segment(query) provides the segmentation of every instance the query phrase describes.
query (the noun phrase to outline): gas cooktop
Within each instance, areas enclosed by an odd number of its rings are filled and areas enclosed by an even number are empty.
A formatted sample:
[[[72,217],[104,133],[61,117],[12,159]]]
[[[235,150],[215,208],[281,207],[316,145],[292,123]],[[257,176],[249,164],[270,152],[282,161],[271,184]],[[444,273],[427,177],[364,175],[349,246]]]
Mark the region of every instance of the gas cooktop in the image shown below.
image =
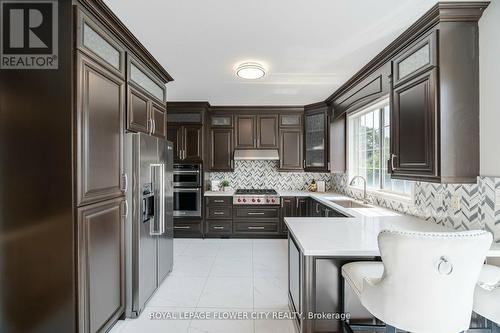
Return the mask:
[[[272,189],[237,189],[233,197],[233,204],[240,205],[279,205],[280,202],[278,193]]]

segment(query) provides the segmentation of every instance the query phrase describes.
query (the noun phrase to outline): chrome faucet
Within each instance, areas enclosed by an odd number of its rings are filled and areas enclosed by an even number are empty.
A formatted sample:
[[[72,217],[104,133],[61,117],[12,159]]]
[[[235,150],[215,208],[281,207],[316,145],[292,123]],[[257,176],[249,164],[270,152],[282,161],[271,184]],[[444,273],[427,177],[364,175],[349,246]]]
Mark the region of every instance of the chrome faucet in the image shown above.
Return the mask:
[[[363,203],[367,204],[368,203],[367,196],[367,189],[366,191],[367,185],[367,179],[362,176],[356,175],[358,176],[354,176],[350,182],[349,186],[350,185],[351,186],[354,184],[355,180],[359,178],[359,179],[363,180]]]

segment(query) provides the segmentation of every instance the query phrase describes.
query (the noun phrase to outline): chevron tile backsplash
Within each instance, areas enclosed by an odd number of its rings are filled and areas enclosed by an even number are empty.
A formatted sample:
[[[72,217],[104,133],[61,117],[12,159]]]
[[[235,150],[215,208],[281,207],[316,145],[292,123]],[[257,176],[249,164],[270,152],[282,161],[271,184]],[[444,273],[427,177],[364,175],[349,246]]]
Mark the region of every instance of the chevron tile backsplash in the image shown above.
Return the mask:
[[[232,188],[270,188],[278,190],[303,190],[306,186],[305,184],[313,180],[324,180],[326,185],[326,189],[330,191],[331,185],[331,173],[325,173],[286,172],[278,172],[278,161],[235,161],[235,165],[234,172],[214,172],[210,173],[209,179],[214,181],[229,180]]]
[[[494,235],[495,242],[500,243],[500,178],[488,177],[478,177],[477,184],[441,184],[416,182],[414,192],[414,204],[399,201],[373,195],[369,195],[369,199],[375,204],[407,214],[416,216],[435,223],[451,227],[457,230],[484,229],[491,231]],[[348,186],[347,174],[332,174],[332,191],[343,193],[353,197],[360,198],[361,192],[351,190]],[[453,209],[452,201],[454,197],[460,200],[460,209]]]

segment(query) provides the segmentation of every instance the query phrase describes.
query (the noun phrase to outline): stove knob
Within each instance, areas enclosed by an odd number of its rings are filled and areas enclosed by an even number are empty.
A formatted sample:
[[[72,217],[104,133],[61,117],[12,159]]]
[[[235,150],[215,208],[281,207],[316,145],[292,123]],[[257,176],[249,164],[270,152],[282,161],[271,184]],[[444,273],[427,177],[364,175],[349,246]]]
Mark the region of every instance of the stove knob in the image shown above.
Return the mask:
[[[271,201],[272,201],[273,204],[275,201],[274,197]]]
[[[244,203],[245,201],[246,203],[246,199],[242,199]]]
[[[260,202],[262,200],[258,199],[257,198],[257,202]]]
[[[255,202],[255,199],[252,199],[252,202]]]
[[[241,199],[239,198],[236,200],[239,202],[241,202]]]
[[[265,199],[267,200],[265,201],[269,203],[270,200],[269,199]]]

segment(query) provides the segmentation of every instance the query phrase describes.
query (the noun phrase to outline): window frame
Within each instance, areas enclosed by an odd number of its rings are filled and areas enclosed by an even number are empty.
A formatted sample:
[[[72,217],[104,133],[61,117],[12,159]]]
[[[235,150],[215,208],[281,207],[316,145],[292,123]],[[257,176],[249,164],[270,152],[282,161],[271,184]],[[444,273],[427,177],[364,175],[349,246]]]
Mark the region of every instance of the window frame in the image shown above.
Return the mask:
[[[349,184],[351,179],[358,174],[358,172],[353,172],[353,168],[351,165],[352,155],[353,135],[359,135],[358,133],[354,134],[352,132],[352,121],[357,118],[380,109],[378,118],[379,124],[378,129],[380,134],[379,137],[379,145],[377,150],[371,150],[373,151],[377,151],[380,157],[378,169],[373,170],[380,170],[380,174],[378,178],[378,187],[376,188],[367,186],[367,192],[377,196],[406,203],[414,203],[415,182],[410,182],[410,193],[399,192],[384,188],[384,174],[388,169],[387,161],[383,160],[385,147],[384,140],[384,131],[386,127],[389,128],[389,138],[392,133],[390,119],[389,120],[389,126],[385,122],[384,111],[385,107],[389,106],[389,117],[391,113],[390,103],[390,99],[387,95],[380,98],[374,102],[347,115],[346,138],[346,145],[347,159],[346,164],[347,168],[348,184]],[[348,185],[350,189],[357,191],[362,189],[360,185]],[[355,146],[358,141],[354,141]],[[356,167],[356,171],[360,169]],[[390,150],[390,143],[389,145],[389,152]]]

